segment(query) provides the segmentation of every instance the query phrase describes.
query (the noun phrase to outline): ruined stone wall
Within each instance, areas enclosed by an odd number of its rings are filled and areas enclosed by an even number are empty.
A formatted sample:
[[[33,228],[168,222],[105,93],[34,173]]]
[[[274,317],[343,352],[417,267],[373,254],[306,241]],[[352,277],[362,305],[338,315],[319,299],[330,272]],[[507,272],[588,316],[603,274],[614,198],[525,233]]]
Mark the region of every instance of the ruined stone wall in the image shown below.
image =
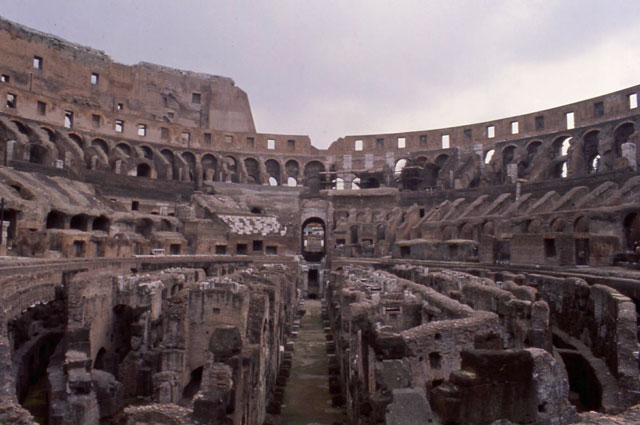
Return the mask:
[[[537,289],[540,296],[549,304],[551,324],[565,332],[586,345],[595,356],[603,359],[611,372],[618,380],[621,386],[631,391],[637,391],[638,383],[638,365],[633,353],[637,350],[636,317],[635,305],[631,300],[612,288],[602,285],[589,286],[584,280],[575,278],[557,278],[534,274],[526,274],[523,283]]]
[[[400,424],[439,419],[443,422],[489,424],[499,419],[507,419],[516,423],[543,423],[566,424],[575,420],[575,411],[568,401],[569,384],[564,368],[554,357],[549,331],[548,308],[544,301],[532,302],[535,292],[534,288],[522,288],[511,281],[503,283],[504,289],[498,288],[493,281],[457,272],[428,272],[426,268],[398,266],[391,270],[416,282],[405,280],[382,271],[346,266],[333,273],[327,299],[350,421],[355,424],[393,423]],[[395,319],[385,310],[390,307],[404,316],[415,317],[416,313],[409,307],[416,301],[421,305],[420,320],[407,329],[397,330]],[[413,415],[402,415],[403,409],[410,409]],[[506,338],[512,332],[514,341]],[[537,343],[541,348],[529,348]],[[520,326],[520,334],[513,330]]]

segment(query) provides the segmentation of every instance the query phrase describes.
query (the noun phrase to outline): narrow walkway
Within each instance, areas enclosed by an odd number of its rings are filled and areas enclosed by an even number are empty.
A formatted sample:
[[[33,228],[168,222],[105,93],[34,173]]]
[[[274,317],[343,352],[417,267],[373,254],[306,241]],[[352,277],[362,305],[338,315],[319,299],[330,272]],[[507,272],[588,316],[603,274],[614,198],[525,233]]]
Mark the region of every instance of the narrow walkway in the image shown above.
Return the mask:
[[[326,344],[321,309],[321,302],[317,300],[305,300],[305,314],[300,321],[300,330],[295,343],[295,350],[293,356],[291,374],[285,389],[285,395],[281,419],[282,425],[329,425],[345,423],[343,408],[332,408],[332,399],[329,389],[328,361],[326,349]]]

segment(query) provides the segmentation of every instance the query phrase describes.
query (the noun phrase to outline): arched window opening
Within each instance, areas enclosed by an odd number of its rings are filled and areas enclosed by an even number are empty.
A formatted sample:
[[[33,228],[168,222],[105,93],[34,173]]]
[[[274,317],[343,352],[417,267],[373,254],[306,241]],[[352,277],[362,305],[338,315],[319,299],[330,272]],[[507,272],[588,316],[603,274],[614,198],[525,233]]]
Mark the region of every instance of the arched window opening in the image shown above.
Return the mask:
[[[34,144],[30,146],[29,155],[29,162],[39,164],[45,164],[46,160],[47,153],[47,149],[39,145]]]
[[[491,161],[495,152],[494,148],[485,153],[484,162],[485,164],[489,164]]]
[[[237,183],[239,182],[238,173],[238,164],[236,159],[231,156],[226,156],[224,160],[222,167],[222,172],[223,178],[225,182]]]
[[[633,123],[625,123],[617,128],[614,132],[614,138],[615,152],[617,156],[622,156],[622,150],[621,146],[628,141],[630,136],[635,132],[635,128]]]
[[[51,142],[56,142],[57,138],[57,137],[54,131],[46,127],[41,127],[42,130],[46,132],[48,137]]]
[[[304,258],[308,261],[320,261],[325,254],[325,224],[320,218],[310,218],[303,223],[302,230],[302,253]]]
[[[105,155],[109,155],[109,150],[108,145],[106,141],[102,139],[97,138],[92,140],[91,145],[91,146],[101,150]]]
[[[538,152],[539,151],[541,146],[542,146],[542,142],[536,141],[530,143],[527,147],[527,153],[528,163],[532,163],[531,162],[533,158]]]
[[[98,217],[93,220],[92,230],[96,231],[100,231],[109,232],[110,223],[109,219],[105,216],[100,216]]]
[[[61,212],[56,210],[52,210],[47,216],[46,223],[46,229],[65,229],[65,214]]]
[[[217,179],[216,174],[217,176],[217,160],[212,154],[207,154],[202,157],[201,162],[203,177],[203,181],[216,181]]]
[[[336,179],[336,183],[334,189],[339,190],[344,190],[344,179],[339,177],[337,178]]]
[[[248,158],[244,160],[245,168],[247,173],[248,183],[253,184],[260,184],[260,168],[259,164],[257,160],[253,158]]]
[[[72,217],[70,221],[70,228],[73,229],[83,231],[87,231],[88,225],[88,216],[87,216],[83,214],[79,214]]]
[[[129,145],[122,143],[118,143],[120,144],[116,145],[116,150],[118,150],[127,156],[131,156],[131,149]]]
[[[554,155],[553,153],[554,158],[558,158],[564,156],[566,156],[571,145],[571,141],[572,137],[570,136],[562,136],[555,139],[552,146]]]
[[[278,186],[278,184],[277,180],[273,177],[269,177],[269,185],[272,186]]]
[[[299,165],[297,161],[293,160],[290,160],[286,162],[285,166],[285,170],[288,176],[293,177],[298,177],[299,171]]]
[[[280,183],[280,165],[276,160],[270,159],[265,162],[265,166],[267,173],[270,176],[269,181],[270,186],[278,186]],[[275,180],[275,184],[271,182],[273,178]]]
[[[394,174],[397,176],[399,176],[406,165],[407,164],[407,160],[403,158],[397,161],[394,168]]]
[[[74,133],[71,133],[67,136],[73,141],[82,149],[84,148],[84,142],[82,138],[78,135]]]
[[[187,173],[185,177],[187,177],[188,181],[194,181],[195,173],[195,156],[190,152],[183,152],[182,157],[185,162],[187,166],[186,173]]]
[[[141,148],[144,158],[148,159],[149,160],[153,160],[153,152],[151,148],[147,146],[141,146]]]
[[[289,177],[287,181],[287,185],[290,187],[295,187],[297,186],[297,182],[295,178],[293,177]]]
[[[140,163],[137,167],[137,176],[142,177],[151,177],[151,168],[148,164],[144,163]]]

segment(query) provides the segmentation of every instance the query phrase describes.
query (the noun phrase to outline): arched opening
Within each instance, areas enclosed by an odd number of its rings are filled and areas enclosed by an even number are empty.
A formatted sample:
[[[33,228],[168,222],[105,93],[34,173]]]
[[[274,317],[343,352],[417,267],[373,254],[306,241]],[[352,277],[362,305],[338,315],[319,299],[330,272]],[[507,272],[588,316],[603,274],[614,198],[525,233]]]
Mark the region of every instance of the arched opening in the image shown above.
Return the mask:
[[[124,360],[132,348],[131,341],[133,334],[133,326],[137,319],[135,310],[131,306],[122,304],[118,304],[113,308],[114,316],[113,322],[112,345],[111,349],[116,355],[117,362],[120,363]],[[145,386],[139,385],[137,386],[141,388]]]
[[[640,215],[636,213],[629,213],[625,218],[623,222],[624,242],[625,248],[629,250],[633,250],[635,242],[640,242]]]
[[[335,185],[333,188],[336,190],[344,190],[344,179],[340,177],[337,177],[335,181]]]
[[[402,172],[407,163],[407,161],[405,158],[401,158],[395,163],[394,170],[394,174],[397,178]]]
[[[142,150],[143,157],[151,161],[153,160],[153,151],[150,147],[146,146],[140,146],[141,152]]]
[[[288,177],[287,181],[287,185],[290,187],[296,187],[297,185],[297,180],[293,177]]]
[[[105,216],[100,216],[96,218],[95,218],[92,225],[92,230],[97,231],[103,231],[108,233],[109,231],[110,223],[109,219]]]
[[[29,151],[29,162],[39,164],[45,164],[46,160],[47,153],[48,153],[47,149],[41,146],[36,144],[32,144]]]
[[[216,157],[210,154],[206,154],[202,157],[201,162],[203,177],[203,181],[217,181],[217,161]]]
[[[270,176],[269,181],[270,186],[276,186],[280,185],[280,165],[276,160],[270,159],[265,162],[266,173]]]
[[[109,154],[109,148],[107,143],[105,140],[98,138],[92,140],[91,145],[93,147],[101,150],[104,154],[108,156]]]
[[[137,176],[140,177],[145,177],[150,178],[151,176],[151,168],[148,164],[144,163],[140,163],[137,167]]]
[[[47,423],[49,404],[49,392],[47,374],[47,369],[59,343],[62,338],[66,322],[65,303],[60,298],[49,302],[31,307],[7,323],[6,327],[11,345],[11,352],[7,354],[9,360],[8,369],[2,372],[6,374],[13,374],[16,394],[19,403],[32,414],[39,423],[43,424]]]
[[[260,184],[260,168],[259,164],[257,160],[253,158],[246,158],[244,161],[245,167],[247,174],[247,183],[254,184]]]
[[[302,245],[301,249],[303,257],[308,261],[318,262],[325,256],[326,244],[325,225],[324,221],[319,218],[309,218],[302,225]]]
[[[571,144],[572,136],[560,136],[554,140],[552,145],[553,151],[553,158],[558,158],[567,155]]]
[[[354,190],[359,190],[360,188],[361,181],[359,177],[357,177],[352,180],[352,185],[351,189]]]
[[[104,359],[106,352],[105,348],[101,347],[97,354],[93,365],[93,369],[101,370],[105,370],[105,366]]]
[[[186,173],[184,177],[189,181],[194,181],[195,173],[195,163],[196,165],[195,156],[190,152],[184,152],[183,154],[182,152],[182,157],[185,162],[187,166]]]
[[[116,145],[116,150],[129,157],[131,156],[131,147],[128,145],[124,143],[120,143]]]
[[[602,387],[591,365],[585,360],[583,356],[576,351],[568,350],[560,350],[561,356],[566,368],[569,379],[570,392],[569,401],[574,404],[578,412],[591,411],[591,410],[598,411],[601,407],[602,391]]]
[[[551,171],[551,178],[560,179],[566,178],[568,174],[568,168],[567,161],[561,161],[553,165]]]
[[[534,158],[539,151],[542,146],[542,142],[538,141],[534,141],[530,143],[529,144],[526,149],[527,151],[527,160],[528,164],[531,164]]]
[[[68,136],[71,140],[75,142],[77,146],[81,149],[84,149],[84,140],[78,135],[74,133],[69,133]]]
[[[50,141],[55,143],[57,139],[57,137],[54,131],[46,127],[41,127],[41,131],[42,129],[47,135]]]
[[[19,132],[25,135],[30,136],[31,132],[31,129],[26,125],[21,122],[14,120],[10,121],[17,126]]]
[[[202,382],[203,366],[200,366],[192,371],[190,376],[190,380],[188,384],[184,388],[182,396],[183,402],[188,402],[192,400],[199,390]]]
[[[285,163],[285,171],[288,176],[292,177],[297,178],[299,173],[299,165],[297,161],[293,160],[290,160]]]
[[[172,151],[165,149],[161,151],[162,157],[166,160],[167,164],[167,168],[164,173],[164,178],[169,179],[177,180],[179,176],[176,172],[175,167],[175,159]]]
[[[88,227],[88,216],[84,214],[80,214],[72,217],[70,221],[70,229],[73,229],[83,231],[87,231]]]
[[[326,171],[324,164],[319,161],[311,161],[305,165],[304,172],[304,185],[310,188],[314,192],[318,191],[322,188],[321,183],[322,179],[320,174]]]
[[[237,166],[237,161],[233,156],[228,156],[224,158],[223,170],[223,178],[225,182],[232,183],[239,183],[239,180]]]
[[[493,148],[485,153],[484,159],[484,163],[488,165],[491,161],[494,155],[495,151]]]
[[[65,214],[61,212],[56,210],[51,210],[47,216],[46,223],[46,229],[65,229]]]
[[[634,133],[635,129],[633,123],[624,123],[617,128],[614,132],[614,144],[615,152],[617,156],[622,156],[622,150],[621,146],[628,141],[630,136]]]
[[[598,152],[598,148],[599,142],[598,138],[599,132],[597,131],[591,131],[584,136],[583,149],[583,157],[585,160],[585,171],[588,173],[594,173],[599,171],[601,158]]]
[[[574,223],[574,232],[577,233],[588,233],[589,231],[589,221],[587,217],[586,216],[582,216],[578,218],[577,218]]]

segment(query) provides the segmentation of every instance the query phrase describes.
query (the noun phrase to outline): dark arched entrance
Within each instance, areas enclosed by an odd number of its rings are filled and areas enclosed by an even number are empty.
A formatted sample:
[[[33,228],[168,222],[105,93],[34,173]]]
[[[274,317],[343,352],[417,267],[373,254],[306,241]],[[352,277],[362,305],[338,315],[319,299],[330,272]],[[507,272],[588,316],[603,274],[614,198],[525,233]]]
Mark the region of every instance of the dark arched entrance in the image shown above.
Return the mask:
[[[325,256],[326,250],[326,229],[324,221],[319,218],[309,218],[302,224],[302,229],[301,252],[306,261],[319,262]]]

